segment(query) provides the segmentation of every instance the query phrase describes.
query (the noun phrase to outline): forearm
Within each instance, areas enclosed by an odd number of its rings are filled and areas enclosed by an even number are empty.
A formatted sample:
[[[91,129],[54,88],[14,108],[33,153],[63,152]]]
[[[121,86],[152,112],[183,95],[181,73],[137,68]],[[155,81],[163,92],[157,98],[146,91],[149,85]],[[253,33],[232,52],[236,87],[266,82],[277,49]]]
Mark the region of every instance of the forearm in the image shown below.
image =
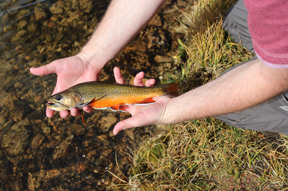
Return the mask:
[[[152,18],[159,8],[164,0],[113,0],[109,6],[107,11],[102,20],[89,41],[79,54],[87,61],[92,64],[97,63],[97,65],[102,65],[102,67],[118,53],[148,22]]]
[[[262,64],[260,60],[255,60],[231,70],[224,75],[202,86],[188,92],[178,97],[174,98],[168,103],[160,121],[167,123],[175,123],[187,120],[213,116],[234,112],[256,105],[288,89],[288,69],[272,69]]]

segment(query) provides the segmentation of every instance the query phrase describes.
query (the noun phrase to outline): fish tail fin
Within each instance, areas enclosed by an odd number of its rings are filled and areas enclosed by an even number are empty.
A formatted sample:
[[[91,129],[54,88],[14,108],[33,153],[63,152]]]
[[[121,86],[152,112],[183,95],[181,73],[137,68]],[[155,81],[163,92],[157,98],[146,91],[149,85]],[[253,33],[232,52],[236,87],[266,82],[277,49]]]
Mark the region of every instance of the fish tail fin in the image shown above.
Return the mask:
[[[177,92],[178,92],[178,84],[176,83],[170,83],[168,84],[162,84],[157,87],[159,87],[163,89],[165,93],[164,92],[164,96],[173,97],[175,97],[179,95]]]

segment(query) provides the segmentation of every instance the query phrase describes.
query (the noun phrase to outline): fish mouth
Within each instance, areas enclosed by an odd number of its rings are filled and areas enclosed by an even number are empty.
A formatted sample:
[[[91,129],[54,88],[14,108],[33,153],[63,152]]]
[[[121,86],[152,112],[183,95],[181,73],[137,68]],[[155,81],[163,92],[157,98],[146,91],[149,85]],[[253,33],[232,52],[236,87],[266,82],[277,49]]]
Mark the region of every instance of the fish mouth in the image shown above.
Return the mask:
[[[46,106],[53,110],[57,111],[68,110],[69,110],[69,107],[61,103],[49,100],[48,101],[46,104]]]

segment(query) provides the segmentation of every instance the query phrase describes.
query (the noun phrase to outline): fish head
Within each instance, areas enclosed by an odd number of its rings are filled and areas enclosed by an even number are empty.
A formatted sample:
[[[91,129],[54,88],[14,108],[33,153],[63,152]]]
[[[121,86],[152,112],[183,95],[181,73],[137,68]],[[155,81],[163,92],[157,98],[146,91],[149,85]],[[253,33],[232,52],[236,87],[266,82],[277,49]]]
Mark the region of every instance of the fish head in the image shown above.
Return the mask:
[[[71,108],[80,106],[82,103],[83,98],[82,98],[81,94],[78,93],[74,91],[66,90],[68,91],[61,92],[53,95],[47,99],[48,103],[47,101],[46,106],[53,110],[58,111],[66,110],[70,110]]]

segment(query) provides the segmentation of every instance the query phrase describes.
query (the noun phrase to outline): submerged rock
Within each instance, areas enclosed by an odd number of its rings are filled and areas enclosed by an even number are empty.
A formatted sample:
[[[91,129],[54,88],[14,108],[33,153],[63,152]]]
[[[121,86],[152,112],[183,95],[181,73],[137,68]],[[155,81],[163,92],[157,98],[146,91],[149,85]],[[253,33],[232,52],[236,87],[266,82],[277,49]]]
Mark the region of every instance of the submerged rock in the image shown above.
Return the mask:
[[[35,7],[34,11],[35,15],[36,22],[37,21],[43,19],[44,19],[48,16],[47,15],[44,9],[39,7]]]
[[[23,20],[21,20],[17,25],[18,29],[22,29],[23,28],[27,25],[27,21]]]
[[[171,62],[169,63],[173,62],[173,59],[171,57],[167,56],[165,56],[158,55],[156,56],[155,56],[154,60],[157,62],[162,63]]]
[[[49,9],[52,14],[62,14],[63,13],[63,9],[61,8],[64,7],[60,5],[63,3],[58,3],[61,1],[58,2],[53,4]]]

